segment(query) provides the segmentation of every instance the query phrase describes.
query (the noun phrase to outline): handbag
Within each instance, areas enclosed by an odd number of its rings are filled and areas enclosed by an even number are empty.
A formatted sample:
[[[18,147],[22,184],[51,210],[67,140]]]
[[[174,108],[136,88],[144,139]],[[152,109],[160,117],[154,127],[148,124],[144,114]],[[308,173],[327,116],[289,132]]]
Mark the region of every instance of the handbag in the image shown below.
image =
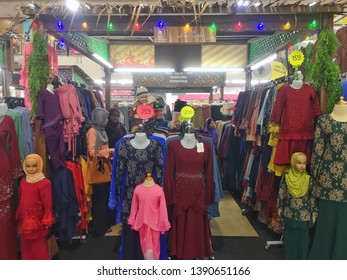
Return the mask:
[[[94,156],[93,161],[88,161],[87,164],[87,169],[86,180],[87,184],[97,184],[106,183],[111,181],[111,176],[110,167],[108,163],[103,161],[101,158],[95,157]]]

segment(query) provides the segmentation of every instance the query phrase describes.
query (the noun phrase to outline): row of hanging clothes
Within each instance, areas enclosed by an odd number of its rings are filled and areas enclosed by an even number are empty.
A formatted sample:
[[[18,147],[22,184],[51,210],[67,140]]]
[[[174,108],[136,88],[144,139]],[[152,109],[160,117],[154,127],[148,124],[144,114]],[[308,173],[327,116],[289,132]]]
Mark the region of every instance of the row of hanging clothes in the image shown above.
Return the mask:
[[[35,146],[33,134],[33,126],[31,122],[30,110],[24,107],[24,98],[14,97],[3,97],[2,103],[6,108],[6,115],[9,115],[13,119],[17,136],[18,144],[20,155],[21,161],[23,161],[27,155],[35,152]]]
[[[163,233],[158,237],[160,245],[160,259],[168,259],[168,257],[178,259],[201,259],[213,257],[211,233],[209,226],[209,219],[220,216],[218,204],[223,196],[217,162],[212,138],[203,134],[203,131],[193,129],[191,125],[187,125],[180,131],[173,132],[166,128],[156,126],[153,120],[145,122],[142,131],[127,135],[115,143],[115,147],[112,168],[112,178],[109,205],[110,209],[116,209],[116,223],[122,223],[122,229],[120,255],[120,259],[142,259],[147,257],[141,252],[140,234],[128,224],[134,190],[146,177],[147,173],[151,173],[156,184],[162,187],[165,195],[169,220],[171,227],[168,233]],[[181,141],[188,135],[200,146],[199,150],[195,147],[191,149],[183,148]]]
[[[219,132],[218,157],[223,186],[234,194],[239,194],[244,205],[243,213],[250,211],[258,211],[258,220],[276,232],[282,234],[282,225],[277,213],[277,200],[280,180],[290,162],[290,156],[295,151],[300,151],[306,154],[309,162],[314,131],[314,120],[321,112],[317,96],[314,90],[310,85],[303,83],[300,88],[294,88],[288,82],[288,76],[271,82],[268,84],[256,87],[251,90],[240,93],[237,101],[232,119],[224,122],[218,122],[217,127]]]

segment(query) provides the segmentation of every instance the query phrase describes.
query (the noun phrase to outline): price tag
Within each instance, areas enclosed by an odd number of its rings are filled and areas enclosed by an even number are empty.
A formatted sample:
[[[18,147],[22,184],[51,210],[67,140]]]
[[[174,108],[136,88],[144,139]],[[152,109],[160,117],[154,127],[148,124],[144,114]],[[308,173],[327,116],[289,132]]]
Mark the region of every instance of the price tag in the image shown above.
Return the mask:
[[[184,106],[181,110],[181,114],[182,118],[187,119],[191,119],[194,115],[194,109],[192,107],[188,106]]]
[[[198,143],[196,144],[197,148],[197,152],[199,153],[203,153],[204,151],[204,144],[202,143]]]
[[[148,105],[139,105],[137,108],[137,115],[142,119],[147,119],[151,118],[154,114],[154,110],[152,106]]]
[[[298,50],[294,50],[289,56],[289,62],[294,68],[297,67],[301,66],[304,61],[304,56],[303,52],[302,52]]]

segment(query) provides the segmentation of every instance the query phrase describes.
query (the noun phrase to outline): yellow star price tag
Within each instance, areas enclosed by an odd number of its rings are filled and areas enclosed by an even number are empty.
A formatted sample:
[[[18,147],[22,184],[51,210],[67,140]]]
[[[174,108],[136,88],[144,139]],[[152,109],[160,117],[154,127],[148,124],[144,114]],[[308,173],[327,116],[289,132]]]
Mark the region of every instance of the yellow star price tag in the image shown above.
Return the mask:
[[[289,62],[294,68],[297,67],[301,66],[304,61],[305,58],[303,52],[299,51],[300,50],[296,50],[292,52],[291,53],[289,56]]]
[[[184,106],[181,110],[181,112],[180,112],[183,119],[191,119],[194,115],[194,109],[190,106]]]

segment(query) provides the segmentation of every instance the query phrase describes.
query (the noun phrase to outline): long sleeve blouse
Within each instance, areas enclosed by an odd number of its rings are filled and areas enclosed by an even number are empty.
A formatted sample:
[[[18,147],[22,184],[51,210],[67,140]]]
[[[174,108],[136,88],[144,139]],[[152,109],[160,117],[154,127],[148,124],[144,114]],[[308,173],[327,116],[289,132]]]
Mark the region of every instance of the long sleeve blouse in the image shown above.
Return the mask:
[[[132,225],[132,229],[137,230],[137,231],[144,225],[146,225],[155,231],[159,231],[163,234],[170,229],[170,224],[168,218],[166,204],[163,189],[159,185],[155,184],[149,187],[140,184],[134,190],[130,214],[128,221],[128,224]]]
[[[288,140],[302,140],[313,139],[314,133],[314,117],[321,115],[321,111],[317,95],[311,85],[305,84],[299,89],[294,89],[288,84],[281,87],[278,91],[275,103],[271,114],[270,121],[277,124],[280,124],[280,130],[279,139]]]

